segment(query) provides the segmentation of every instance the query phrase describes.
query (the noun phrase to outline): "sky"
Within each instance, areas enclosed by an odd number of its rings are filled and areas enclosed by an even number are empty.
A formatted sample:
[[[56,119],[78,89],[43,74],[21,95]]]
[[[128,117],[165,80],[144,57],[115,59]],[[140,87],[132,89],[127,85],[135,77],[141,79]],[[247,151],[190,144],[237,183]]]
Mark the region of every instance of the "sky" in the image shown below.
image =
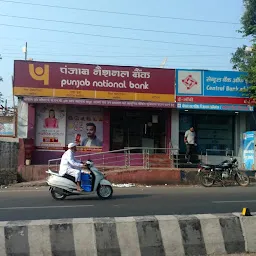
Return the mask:
[[[63,0],[0,0],[0,53],[2,57],[0,61],[0,75],[4,80],[0,85],[0,90],[8,101],[12,101],[12,80],[14,59],[25,59],[22,49],[27,41],[28,47],[28,58],[38,61],[71,62],[77,63],[100,64],[154,67],[159,67],[166,57],[168,58],[164,68],[185,68],[219,70],[233,70],[230,62],[231,54],[240,46],[244,44],[249,45],[249,40],[243,38],[237,31],[240,27],[240,19],[244,9],[242,0],[216,0],[212,1],[198,0],[131,0],[127,1],[113,0],[109,1],[103,0],[92,1],[84,0],[75,0],[71,1]]]

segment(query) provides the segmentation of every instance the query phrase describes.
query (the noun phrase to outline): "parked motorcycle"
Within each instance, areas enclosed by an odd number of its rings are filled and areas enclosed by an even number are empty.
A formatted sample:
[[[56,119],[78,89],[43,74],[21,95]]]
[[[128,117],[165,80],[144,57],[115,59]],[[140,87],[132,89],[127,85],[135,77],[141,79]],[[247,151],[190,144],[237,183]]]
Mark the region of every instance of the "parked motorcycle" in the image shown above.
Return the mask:
[[[246,175],[246,173],[239,171],[238,166],[238,162],[236,158],[231,157],[230,160],[226,160],[222,162],[218,165],[201,165],[199,169],[198,170],[199,179],[201,184],[206,187],[210,187],[214,185],[214,183],[219,182],[224,186],[224,182],[228,180],[234,180],[241,186],[248,186],[250,182],[248,175]]]
[[[50,187],[49,189],[53,198],[56,200],[64,200],[67,196],[76,195],[86,195],[96,193],[102,199],[107,199],[111,198],[113,193],[113,189],[111,184],[108,180],[104,179],[104,174],[97,169],[92,161],[86,161],[86,165],[91,174],[88,174],[87,171],[81,171],[81,186],[83,189],[83,191],[78,191],[77,188],[74,177],[70,175],[66,174],[63,176],[61,176],[57,173],[50,170],[46,171],[49,175],[47,182]]]

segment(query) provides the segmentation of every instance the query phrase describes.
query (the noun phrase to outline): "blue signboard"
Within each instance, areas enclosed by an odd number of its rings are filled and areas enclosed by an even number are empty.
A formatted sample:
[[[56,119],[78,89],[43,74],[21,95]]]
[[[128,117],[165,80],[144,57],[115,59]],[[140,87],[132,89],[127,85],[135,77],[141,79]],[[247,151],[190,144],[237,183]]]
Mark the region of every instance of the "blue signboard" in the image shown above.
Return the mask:
[[[227,71],[203,71],[203,85],[204,95],[206,96],[227,97],[246,97],[245,93],[242,91],[247,88],[247,85],[243,77],[247,74],[245,72]]]
[[[248,132],[244,133],[243,142],[243,160],[244,168],[247,170],[254,170],[254,162],[255,154],[254,150],[255,132],[253,131]]]
[[[177,103],[177,108],[181,109],[185,109],[204,110],[217,110],[236,111],[244,111],[248,112],[249,111],[253,111],[254,108],[250,106],[244,105],[226,104],[209,104],[191,103]]]
[[[214,71],[192,70],[184,70],[176,70],[176,95],[179,96],[201,96],[224,97],[236,97],[245,98],[246,96],[242,90],[248,87],[244,79],[245,72],[229,71]]]

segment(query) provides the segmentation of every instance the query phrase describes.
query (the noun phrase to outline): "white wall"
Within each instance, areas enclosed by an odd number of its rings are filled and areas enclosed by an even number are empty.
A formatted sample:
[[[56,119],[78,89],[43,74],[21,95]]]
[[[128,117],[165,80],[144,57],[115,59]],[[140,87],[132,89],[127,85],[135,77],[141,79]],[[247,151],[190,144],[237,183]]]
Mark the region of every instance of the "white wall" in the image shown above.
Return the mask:
[[[171,118],[171,142],[172,148],[177,149],[179,149],[179,110],[177,109],[172,109]]]
[[[237,156],[241,157],[242,155],[242,149],[243,133],[246,132],[246,113],[241,113],[241,112],[236,116],[235,123],[235,150],[234,154]]]
[[[18,115],[17,132],[17,137],[20,138],[27,138],[28,124],[28,104],[23,101],[20,98],[18,101]]]

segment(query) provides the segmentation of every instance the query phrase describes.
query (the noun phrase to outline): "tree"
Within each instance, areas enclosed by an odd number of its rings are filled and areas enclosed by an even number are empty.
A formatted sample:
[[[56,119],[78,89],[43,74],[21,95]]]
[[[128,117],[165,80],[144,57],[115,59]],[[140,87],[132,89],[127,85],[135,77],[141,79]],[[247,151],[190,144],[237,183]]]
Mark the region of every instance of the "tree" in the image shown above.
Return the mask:
[[[3,103],[4,102],[3,95],[0,91],[0,103]]]
[[[243,0],[245,10],[241,18],[241,30],[237,31],[245,36],[243,37],[248,37],[252,41],[252,46],[250,47],[244,45],[238,48],[235,53],[232,54],[231,62],[233,65],[233,69],[246,72],[247,73],[244,77],[249,85],[245,92],[248,93],[250,98],[256,101],[256,0]]]

